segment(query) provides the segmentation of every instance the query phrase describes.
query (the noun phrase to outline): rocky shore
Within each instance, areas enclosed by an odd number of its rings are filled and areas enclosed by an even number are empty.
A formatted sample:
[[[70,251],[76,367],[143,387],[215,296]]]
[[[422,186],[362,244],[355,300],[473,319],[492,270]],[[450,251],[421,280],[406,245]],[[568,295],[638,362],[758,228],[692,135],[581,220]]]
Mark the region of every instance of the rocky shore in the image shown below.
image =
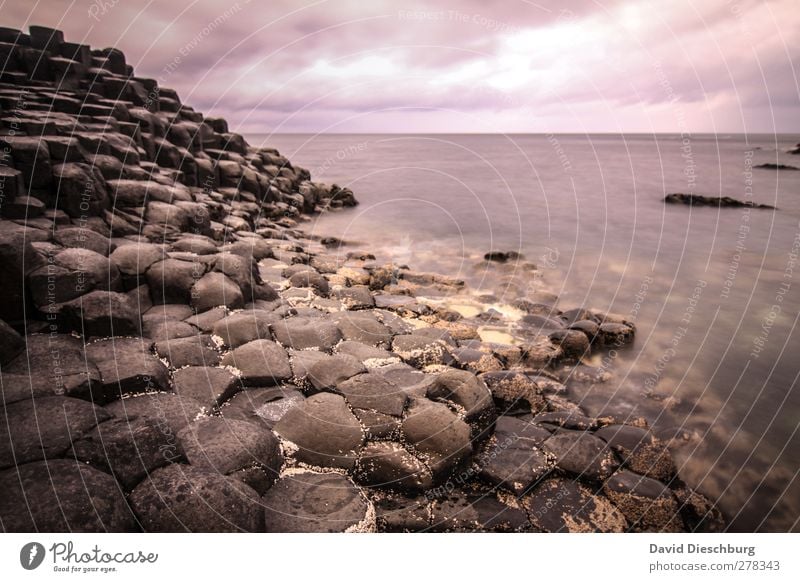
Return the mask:
[[[635,326],[623,317],[582,308],[561,311],[552,304],[521,300],[514,342],[488,342],[480,330],[505,316],[490,309],[467,316],[421,299],[429,289],[453,297],[468,291],[460,280],[375,261],[371,254],[334,240],[315,240],[300,229],[304,215],[356,205],[350,190],[313,182],[309,174],[272,149],[251,147],[221,119],[206,118],[153,80],[136,77],[119,49],[98,50],[65,41],[61,32],[32,26],[29,34],[0,28],[0,58],[6,63],[0,78],[0,377],[3,409],[0,421],[0,525],[4,531],[164,531],[337,532],[374,531],[721,531],[726,525],[714,504],[682,482],[666,442],[653,435],[644,420],[623,414],[594,416],[570,399],[572,387],[608,381],[608,371],[585,363],[589,354],[622,348],[634,341]],[[520,259],[512,253],[489,253],[487,260],[503,263]]]

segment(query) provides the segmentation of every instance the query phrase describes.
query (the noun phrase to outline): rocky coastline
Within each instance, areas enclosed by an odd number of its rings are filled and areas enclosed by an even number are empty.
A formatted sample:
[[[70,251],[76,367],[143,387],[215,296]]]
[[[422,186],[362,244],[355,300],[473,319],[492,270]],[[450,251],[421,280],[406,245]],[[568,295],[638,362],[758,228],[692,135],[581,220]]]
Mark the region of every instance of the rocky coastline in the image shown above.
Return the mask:
[[[589,355],[623,348],[635,340],[635,325],[624,317],[583,308],[561,311],[553,303],[519,300],[520,332],[510,343],[488,342],[480,330],[504,314],[490,310],[468,315],[421,300],[427,289],[454,296],[467,292],[460,280],[375,261],[369,250],[308,236],[301,228],[306,216],[356,205],[352,191],[321,183],[273,149],[252,147],[222,119],[209,118],[182,103],[176,92],[135,74],[122,52],[66,42],[59,31],[33,26],[28,33],[0,27],[0,148],[0,385],[2,389],[0,428],[0,527],[5,532],[184,531],[310,532],[723,531],[726,523],[713,503],[682,481],[667,442],[650,431],[645,420],[623,414],[594,416],[570,399],[571,385],[608,381],[605,371],[584,362]],[[503,263],[521,260],[514,252],[490,252],[485,260]]]

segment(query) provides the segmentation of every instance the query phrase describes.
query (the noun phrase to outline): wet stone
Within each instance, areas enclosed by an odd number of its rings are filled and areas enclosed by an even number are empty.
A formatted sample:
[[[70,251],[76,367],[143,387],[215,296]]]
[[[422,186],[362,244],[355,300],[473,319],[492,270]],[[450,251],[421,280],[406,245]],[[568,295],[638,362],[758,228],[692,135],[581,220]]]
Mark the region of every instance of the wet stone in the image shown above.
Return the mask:
[[[530,413],[536,413],[546,408],[546,402],[539,392],[537,384],[526,375],[521,372],[513,371],[499,371],[481,374],[480,378],[484,381],[490,390],[499,414]]]
[[[575,481],[562,478],[551,478],[538,486],[522,500],[531,522],[537,527],[546,532],[568,532],[572,533],[585,532],[618,533],[627,531],[628,525],[624,515],[603,496],[593,495],[589,489]]]
[[[444,404],[436,403],[426,399],[418,399],[412,401],[406,417],[402,423],[401,432],[406,441],[420,453],[437,478],[445,476],[454,468],[461,464],[472,452],[470,427]]]
[[[662,532],[679,532],[684,530],[683,522],[679,512],[677,502],[672,492],[663,484],[655,480],[628,471],[622,470],[611,476],[603,486],[603,490],[625,516],[635,530],[639,531]]]
[[[355,474],[357,482],[368,486],[394,489],[411,492],[425,490],[431,487],[433,483],[433,479],[429,469],[415,456],[397,442],[371,442],[365,446],[360,454]]]
[[[575,432],[563,432],[554,435],[544,443],[544,449],[556,457],[558,468],[584,479],[601,481],[607,478],[617,468],[618,463],[613,453],[605,442],[589,433]]]

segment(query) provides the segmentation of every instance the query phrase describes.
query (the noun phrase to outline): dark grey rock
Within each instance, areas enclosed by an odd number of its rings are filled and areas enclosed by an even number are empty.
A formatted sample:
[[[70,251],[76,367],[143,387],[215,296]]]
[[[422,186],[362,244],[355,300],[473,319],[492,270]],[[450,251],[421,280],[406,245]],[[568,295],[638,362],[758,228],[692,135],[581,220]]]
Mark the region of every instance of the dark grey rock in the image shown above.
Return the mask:
[[[194,284],[191,290],[191,305],[200,312],[219,306],[224,306],[230,309],[237,309],[244,306],[244,297],[238,285],[222,273],[212,272],[206,274]]]
[[[281,346],[274,342],[267,340],[255,340],[238,347],[224,356],[222,360],[222,365],[236,367],[241,373],[242,382],[248,386],[267,386],[276,384],[290,379],[292,374],[287,353]]]
[[[220,361],[221,357],[216,345],[210,335],[196,335],[188,337],[160,341],[155,344],[157,354],[168,361],[170,366],[174,368],[181,368],[185,366],[216,366]]]
[[[625,516],[634,529],[638,531],[665,532],[677,532],[684,531],[684,525],[678,509],[678,505],[674,495],[665,485],[653,479],[628,471],[622,470],[611,476],[604,484],[603,490],[613,503]]]
[[[101,422],[108,420],[111,416],[107,411],[84,400],[60,396],[54,396],[16,402],[5,407],[4,413],[0,418],[0,469],[44,459],[51,459],[63,456],[70,446],[72,442]]]
[[[397,442],[369,442],[363,449],[359,458],[355,475],[358,482],[364,485],[374,487],[384,487],[412,492],[428,490],[433,484],[433,478],[430,471],[424,463]]]
[[[258,532],[263,530],[263,515],[258,496],[254,490],[237,479],[203,468],[174,464],[157,470],[134,489],[130,496],[129,501],[143,528],[147,532]]]
[[[360,424],[350,410],[342,397],[334,394],[322,393],[309,397],[299,406],[289,409],[273,428],[280,437],[294,443],[298,448],[294,456],[301,461],[313,465],[351,469],[364,441],[364,435]]]
[[[619,533],[627,531],[628,524],[623,514],[610,503],[608,499],[600,495],[593,495],[589,489],[575,481],[562,478],[549,478],[522,499],[525,508],[532,523],[543,531],[552,533],[563,532],[577,533],[584,532]]]
[[[131,393],[165,390],[169,389],[168,369],[150,350],[152,344],[142,338],[113,338],[98,341],[87,345],[85,350],[87,359],[96,365],[100,373],[104,393],[108,399]]]
[[[273,533],[308,533],[361,531],[369,528],[368,518],[369,505],[363,494],[348,478],[336,473],[320,473],[305,472],[281,477],[262,498],[265,514],[266,531]]]
[[[271,339],[270,326],[280,318],[274,313],[256,309],[248,309],[225,317],[213,324],[212,333],[222,339],[225,345],[231,348],[237,348],[252,341],[262,339]]]
[[[554,435],[544,443],[544,449],[555,456],[559,468],[584,479],[601,481],[609,477],[618,466],[618,462],[610,448],[605,442],[589,433],[565,431]]]
[[[424,399],[413,400],[401,427],[402,435],[422,456],[437,478],[445,476],[449,471],[464,461],[472,453],[472,447],[469,426],[445,405]]]
[[[185,458],[181,443],[170,430],[164,430],[164,426],[155,418],[139,418],[132,420],[117,418],[100,424],[73,443],[70,454],[80,461],[113,474],[126,491],[130,491],[152,471],[171,462],[179,462]]]
[[[130,532],[136,530],[136,523],[119,486],[112,476],[74,460],[63,459],[43,461],[18,466],[0,473],[0,490],[4,491],[0,499],[0,521],[5,532],[49,532],[66,533]]]
[[[397,417],[402,416],[408,398],[407,394],[383,376],[376,374],[367,373],[357,375],[336,385],[335,391],[343,395],[352,408],[373,410],[380,413]]]
[[[173,375],[173,387],[176,394],[193,399],[203,404],[206,409],[210,410],[219,404],[228,400],[241,390],[241,384],[238,378],[229,371],[222,368],[206,366],[188,366],[175,371]]]
[[[297,350],[314,349],[330,352],[341,339],[341,333],[335,324],[325,321],[319,321],[319,318],[294,317],[277,321],[270,326],[276,340],[283,346]]]
[[[306,379],[316,390],[322,391],[334,389],[346,380],[367,371],[362,363],[350,356],[340,354],[321,359],[309,367]]]

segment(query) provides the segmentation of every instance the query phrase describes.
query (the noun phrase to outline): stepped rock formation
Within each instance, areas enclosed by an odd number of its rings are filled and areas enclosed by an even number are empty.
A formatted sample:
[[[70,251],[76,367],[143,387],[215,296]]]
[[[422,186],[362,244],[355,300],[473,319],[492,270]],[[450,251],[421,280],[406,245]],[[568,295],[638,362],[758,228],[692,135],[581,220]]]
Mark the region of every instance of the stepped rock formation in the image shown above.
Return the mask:
[[[498,313],[466,318],[416,299],[416,291],[425,288],[460,294],[463,282],[376,263],[368,252],[338,253],[338,241],[312,239],[296,227],[303,214],[355,205],[351,191],[318,183],[273,149],[252,147],[223,120],[207,118],[181,102],[177,94],[135,74],[118,49],[95,50],[65,41],[61,32],[32,26],[29,34],[0,28],[0,281],[0,435],[0,528],[8,531],[672,531],[721,529],[725,524],[713,504],[679,480],[666,443],[655,437],[640,418],[586,411],[567,398],[570,382],[605,382],[610,374],[578,362],[584,354],[633,342],[635,327],[623,318],[584,309],[563,312],[551,306],[528,303],[523,340],[510,346],[481,341],[478,329]]]

